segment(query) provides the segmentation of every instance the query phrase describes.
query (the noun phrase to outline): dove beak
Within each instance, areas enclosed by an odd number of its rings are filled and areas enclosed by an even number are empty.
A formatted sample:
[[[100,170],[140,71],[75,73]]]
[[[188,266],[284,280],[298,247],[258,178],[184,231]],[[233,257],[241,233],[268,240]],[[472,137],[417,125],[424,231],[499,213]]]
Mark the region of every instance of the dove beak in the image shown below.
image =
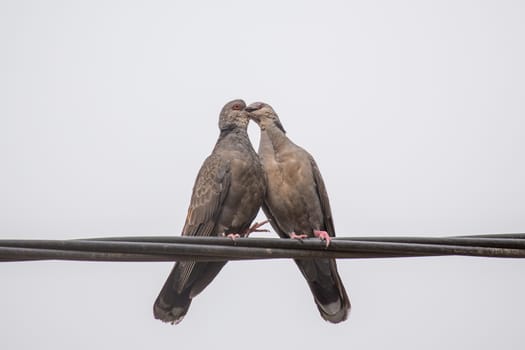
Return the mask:
[[[262,108],[263,106],[263,104],[259,102],[255,102],[246,107],[245,110],[248,112],[253,112]]]
[[[258,124],[259,124],[260,120],[259,116],[256,115],[251,113],[248,113],[249,118]]]

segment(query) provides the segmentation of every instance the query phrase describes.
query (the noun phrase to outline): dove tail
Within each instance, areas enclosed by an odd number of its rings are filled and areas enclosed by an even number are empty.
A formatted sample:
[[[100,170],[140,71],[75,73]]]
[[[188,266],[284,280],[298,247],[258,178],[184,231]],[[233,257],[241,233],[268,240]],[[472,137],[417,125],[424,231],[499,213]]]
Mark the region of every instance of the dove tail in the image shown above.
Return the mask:
[[[186,314],[190,306],[192,300],[189,296],[189,290],[185,290],[178,292],[175,287],[175,282],[178,273],[176,264],[168,277],[153,306],[154,317],[164,322],[170,322],[176,324],[180,322]]]
[[[350,301],[337,270],[336,261],[333,259],[318,259],[314,260],[295,260],[298,266],[306,280],[310,288],[322,318],[332,323],[339,323],[347,319],[351,305]]]
[[[215,278],[226,262],[196,263],[192,261],[176,263],[159,294],[154,304],[153,309],[154,317],[164,322],[170,322],[173,324],[177,324],[182,321],[190,306],[192,299],[202,291]]]

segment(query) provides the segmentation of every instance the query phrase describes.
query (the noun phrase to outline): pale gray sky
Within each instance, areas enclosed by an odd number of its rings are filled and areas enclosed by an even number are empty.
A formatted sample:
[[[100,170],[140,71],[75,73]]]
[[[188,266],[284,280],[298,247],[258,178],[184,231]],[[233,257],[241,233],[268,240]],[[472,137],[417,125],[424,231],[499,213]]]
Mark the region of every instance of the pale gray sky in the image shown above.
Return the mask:
[[[216,141],[218,114],[224,103],[234,98],[268,102],[276,109],[290,137],[316,156],[329,190],[338,235],[444,235],[525,231],[525,7],[522,1],[371,1],[282,2],[64,1],[36,1],[2,0],[0,8],[0,238],[64,239],[110,235],[178,235],[183,225],[194,177]],[[525,303],[525,260],[448,257],[339,261],[339,269],[354,306],[348,321],[335,326],[321,320],[304,280],[293,263],[286,260],[230,263],[193,303],[185,320],[176,327],[153,320],[151,306],[171,267],[172,263],[100,263],[54,262],[0,263],[0,332],[2,349],[141,349],[198,348],[261,349],[293,348],[404,349],[513,349],[524,343]],[[259,131],[252,125],[249,132],[256,146]]]

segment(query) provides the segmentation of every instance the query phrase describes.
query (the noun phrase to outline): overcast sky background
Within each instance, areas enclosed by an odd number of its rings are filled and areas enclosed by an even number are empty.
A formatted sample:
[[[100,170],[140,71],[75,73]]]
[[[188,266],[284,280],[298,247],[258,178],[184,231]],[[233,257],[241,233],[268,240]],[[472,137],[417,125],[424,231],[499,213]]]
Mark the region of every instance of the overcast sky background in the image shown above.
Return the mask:
[[[338,235],[441,235],[525,232],[525,5],[520,1],[268,1],[256,3],[241,1],[35,1],[1,0],[0,9],[0,238],[62,239],[122,235],[178,235],[182,229],[196,172],[216,142],[219,110],[232,98],[267,102],[276,109],[291,139],[309,150],[317,160],[328,188]],[[284,260],[229,263],[210,286],[195,299],[185,320],[175,327],[152,319],[152,304],[173,264],[169,263],[116,263],[48,262],[0,263],[0,348],[5,349],[174,349],[223,348],[234,349],[323,348],[374,349],[517,349],[525,340],[525,260],[444,257],[366,260],[339,260],[338,266],[353,305],[349,320],[336,326],[321,320],[306,284],[293,262]],[[252,124],[249,131],[257,149],[258,129]]]

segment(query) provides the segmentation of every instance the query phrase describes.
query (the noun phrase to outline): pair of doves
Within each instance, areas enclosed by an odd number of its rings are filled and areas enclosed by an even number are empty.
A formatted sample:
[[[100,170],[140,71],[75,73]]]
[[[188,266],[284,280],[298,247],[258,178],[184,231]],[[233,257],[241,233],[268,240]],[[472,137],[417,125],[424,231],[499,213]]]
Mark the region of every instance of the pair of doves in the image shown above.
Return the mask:
[[[269,104],[257,102],[247,106],[243,100],[234,100],[223,106],[219,121],[220,135],[211,155],[203,163],[196,179],[182,235],[187,236],[224,236],[237,237],[257,230],[258,225],[250,226],[261,206],[275,231],[283,238],[296,238],[319,237],[329,244],[330,238],[336,236],[327,192],[319,170],[312,156],[288,138],[277,114]],[[185,316],[193,299],[215,278],[226,262],[209,262],[181,261],[176,263],[154,304],[154,317],[165,322],[179,323]],[[338,272],[335,259],[321,259],[307,260],[295,259],[296,264],[308,283],[322,318],[335,324],[346,320],[350,307],[350,302]],[[257,123],[261,131],[259,155],[253,149],[247,133],[247,128],[250,118]]]

